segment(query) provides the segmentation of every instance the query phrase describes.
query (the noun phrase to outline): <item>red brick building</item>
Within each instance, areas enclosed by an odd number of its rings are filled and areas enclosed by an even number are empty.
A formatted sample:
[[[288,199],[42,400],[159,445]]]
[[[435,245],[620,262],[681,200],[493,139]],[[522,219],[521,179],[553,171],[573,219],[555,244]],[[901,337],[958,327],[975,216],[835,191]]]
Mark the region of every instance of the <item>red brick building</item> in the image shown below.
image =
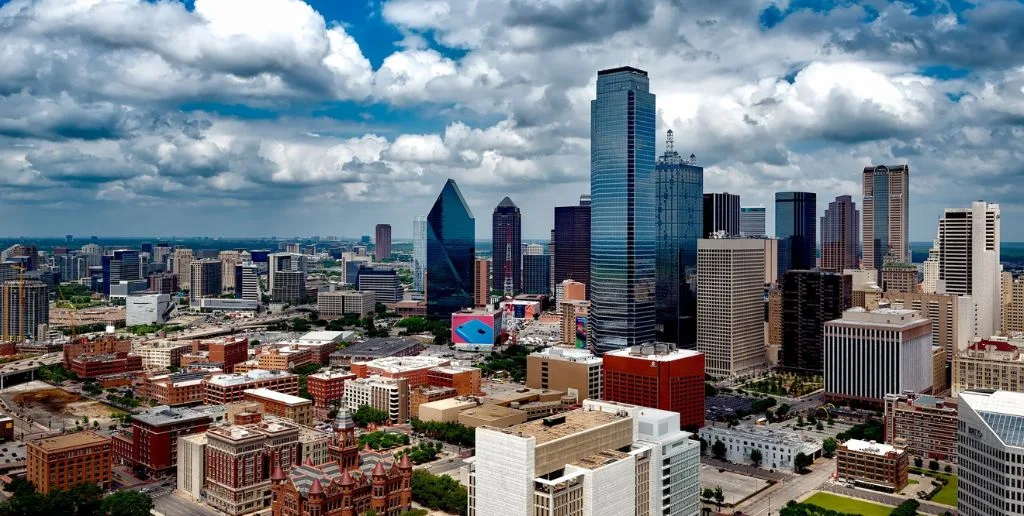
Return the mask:
[[[204,399],[205,391],[202,381],[213,375],[205,372],[187,372],[167,375],[161,375],[145,379],[140,392],[142,396],[153,400],[160,405],[176,406],[201,404]]]
[[[122,353],[127,354],[131,352],[131,339],[119,339],[112,335],[104,334],[104,335],[92,338],[84,337],[77,339],[72,342],[65,345],[63,351],[63,357],[64,367],[68,369],[72,368],[72,360],[84,356],[117,354]]]
[[[449,387],[454,388],[457,396],[463,396],[482,395],[481,384],[481,369],[473,367],[447,366],[443,366],[430,369],[427,372],[427,383],[432,386],[439,387]]]
[[[204,432],[208,429],[212,421],[209,415],[187,409],[172,409],[168,407],[154,407],[149,413],[132,416],[132,437],[131,464],[145,468],[150,475],[160,475],[176,468],[177,460],[178,438],[187,435]]]
[[[208,352],[208,360],[211,362],[218,362],[223,363],[222,369],[227,373],[233,373],[235,364],[246,361],[248,358],[249,342],[247,338],[237,339],[233,337],[229,337],[222,339],[205,341],[205,346]]]
[[[367,378],[375,375],[387,378],[402,379],[408,379],[410,387],[415,387],[428,384],[428,373],[431,369],[449,365],[451,361],[447,359],[429,356],[391,356],[363,362],[351,362],[350,371],[360,378]]]
[[[205,485],[207,496],[206,504],[230,515],[241,515],[264,509],[270,503],[269,494],[270,484],[268,472],[276,469],[289,468],[297,462],[299,454],[299,428],[293,425],[270,422],[262,422],[244,426],[215,426],[208,431],[205,461]]]
[[[96,378],[101,376],[138,371],[142,371],[142,357],[122,352],[105,354],[85,354],[71,358],[67,367],[80,378]]]
[[[226,374],[216,375],[203,380],[204,392],[204,403],[210,405],[217,405],[240,401],[244,400],[244,391],[248,389],[265,388],[284,393],[294,395],[298,395],[298,376],[287,372],[259,370],[240,374]]]
[[[343,399],[345,382],[356,378],[356,375],[350,373],[338,371],[327,371],[319,373],[313,374],[307,377],[307,387],[314,400],[314,408],[317,409],[317,417],[322,418],[330,407]]]
[[[673,350],[662,347],[633,347],[605,353],[603,357],[603,398],[607,400],[678,412],[680,416],[680,425],[685,429],[697,429],[704,425],[704,392],[705,358],[703,353],[690,350]]]

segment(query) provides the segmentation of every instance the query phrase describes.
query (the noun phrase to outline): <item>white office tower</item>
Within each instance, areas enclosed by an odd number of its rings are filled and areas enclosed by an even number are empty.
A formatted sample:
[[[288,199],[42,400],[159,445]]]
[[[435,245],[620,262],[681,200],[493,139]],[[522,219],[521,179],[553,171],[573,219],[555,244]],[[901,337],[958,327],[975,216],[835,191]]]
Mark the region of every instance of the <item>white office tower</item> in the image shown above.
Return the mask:
[[[767,364],[764,325],[765,245],[761,239],[724,238],[698,240],[697,273],[697,350],[705,354],[707,374],[718,377],[731,377],[764,370]]]
[[[957,450],[959,479],[957,508],[960,516],[999,516],[1024,514],[1024,415],[1024,393],[1004,391],[980,392],[965,391],[960,393],[958,408],[958,446]]]
[[[580,409],[503,429],[483,426],[476,429],[476,455],[470,464],[469,516],[512,515],[552,516],[569,514],[585,516],[658,515],[664,514],[690,516],[699,514],[699,443],[689,439],[690,434],[679,430],[679,417],[677,413],[616,403],[586,400]]]
[[[1001,325],[1000,242],[1000,210],[998,204],[990,204],[983,201],[974,201],[969,209],[946,209],[938,227],[939,255],[939,275],[935,291],[941,293],[972,296],[977,308],[976,336],[984,338],[999,334]]]
[[[930,294],[936,293],[939,275],[939,239],[934,239],[932,248],[930,248],[928,256],[923,263],[923,280],[921,284],[921,293]]]

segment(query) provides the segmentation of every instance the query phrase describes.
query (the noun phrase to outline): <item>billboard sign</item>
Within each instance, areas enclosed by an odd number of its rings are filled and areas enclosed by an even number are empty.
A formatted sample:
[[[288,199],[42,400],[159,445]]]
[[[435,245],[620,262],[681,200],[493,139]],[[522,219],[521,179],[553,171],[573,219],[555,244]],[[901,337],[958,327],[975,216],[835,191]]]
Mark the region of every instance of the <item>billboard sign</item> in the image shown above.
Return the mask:
[[[587,316],[577,316],[575,322],[576,329],[575,344],[576,348],[582,349],[587,347]]]
[[[495,319],[494,314],[461,314],[457,313],[452,315],[452,341],[456,344],[466,344],[493,345],[495,342]]]

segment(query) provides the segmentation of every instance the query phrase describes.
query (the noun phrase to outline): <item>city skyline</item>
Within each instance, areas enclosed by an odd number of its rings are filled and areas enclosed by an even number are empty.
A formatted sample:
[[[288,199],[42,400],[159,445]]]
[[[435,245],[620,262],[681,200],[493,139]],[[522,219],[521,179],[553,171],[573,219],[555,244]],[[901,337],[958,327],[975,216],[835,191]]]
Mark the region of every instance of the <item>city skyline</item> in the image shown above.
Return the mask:
[[[1011,40],[1024,12],[1020,5],[885,5],[714,6],[701,4],[665,9],[666,1],[641,2],[632,10],[565,8],[564,22],[545,23],[538,10],[517,11],[502,1],[474,11],[452,1],[434,0],[426,10],[407,0],[382,3],[266,2],[265,8],[246,10],[231,2],[104,4],[53,11],[49,2],[4,2],[0,47],[12,51],[12,65],[0,77],[5,85],[0,122],[0,215],[24,235],[72,233],[118,235],[183,234],[210,227],[211,234],[367,234],[375,223],[391,223],[397,238],[409,238],[409,221],[428,210],[435,190],[451,174],[462,186],[471,210],[484,214],[507,194],[522,201],[524,238],[544,238],[552,223],[551,210],[588,191],[587,102],[595,70],[632,62],[651,73],[653,89],[662,95],[656,130],[658,145],[668,128],[680,135],[678,149],[707,169],[706,190],[740,193],[745,204],[770,206],[775,191],[814,191],[823,199],[849,194],[860,207],[860,169],[878,163],[909,163],[916,169],[909,240],[928,241],[944,208],[981,198],[1000,204],[1009,217],[1019,212],[1011,196],[1020,165],[1015,162],[1020,53],[995,42]],[[108,25],[112,18],[166,23],[166,31],[123,32]],[[891,52],[892,32],[916,43],[904,51]],[[85,66],[71,68],[58,58],[71,49]],[[1006,241],[1024,240],[1024,229],[1007,227]],[[194,47],[166,34],[196,34]],[[979,56],[975,44],[1002,49]],[[476,236],[488,238],[485,223]]]

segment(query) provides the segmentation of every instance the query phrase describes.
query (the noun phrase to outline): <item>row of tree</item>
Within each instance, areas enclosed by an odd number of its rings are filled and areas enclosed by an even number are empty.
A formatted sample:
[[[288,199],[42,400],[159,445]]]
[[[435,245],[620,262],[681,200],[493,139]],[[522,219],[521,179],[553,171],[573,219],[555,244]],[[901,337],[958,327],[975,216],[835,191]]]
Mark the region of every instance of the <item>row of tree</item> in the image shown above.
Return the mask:
[[[475,447],[475,430],[457,422],[447,422],[425,421],[413,418],[411,424],[413,431],[441,441],[450,444],[466,447]]]
[[[149,495],[130,490],[122,490],[105,497],[102,489],[97,484],[82,484],[67,490],[54,490],[47,494],[38,493],[31,482],[21,479],[14,479],[7,485],[6,490],[13,494],[8,500],[0,504],[0,516],[51,516],[58,515],[85,516],[148,516],[153,508],[153,501]]]

